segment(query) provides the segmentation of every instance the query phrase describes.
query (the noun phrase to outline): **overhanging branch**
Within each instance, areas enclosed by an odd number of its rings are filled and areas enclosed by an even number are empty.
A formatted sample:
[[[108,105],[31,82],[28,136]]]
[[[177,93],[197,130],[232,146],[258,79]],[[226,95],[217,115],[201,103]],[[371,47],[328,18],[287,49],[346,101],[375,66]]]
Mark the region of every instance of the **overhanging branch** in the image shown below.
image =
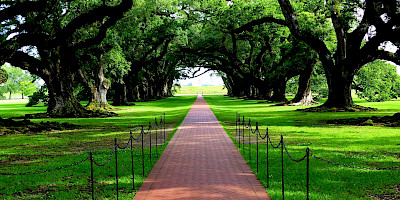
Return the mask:
[[[92,10],[86,13],[82,14],[74,19],[66,26],[64,28],[57,32],[55,39],[55,44],[66,42],[78,30],[86,25],[96,23],[94,22],[99,22],[103,21],[106,16],[110,17],[100,28],[99,34],[94,38],[87,40],[75,46],[79,48],[84,48],[95,44],[99,44],[105,36],[105,34],[108,28],[115,24],[118,20],[122,18],[125,12],[126,12],[131,8],[133,4],[133,0],[123,0],[119,5],[114,7],[108,6],[103,5]]]
[[[24,16],[28,13],[32,12],[36,12],[43,11],[46,7],[47,1],[41,0],[39,1],[25,1],[21,3],[17,2],[8,3],[6,2],[1,2],[0,5],[4,5],[5,4],[10,5],[11,3],[11,6],[0,11],[0,22],[10,19],[12,19],[16,16],[19,15]]]
[[[246,31],[252,31],[254,26],[260,25],[266,23],[274,23],[279,24],[284,26],[288,26],[288,24],[285,20],[273,18],[274,17],[265,17],[255,20],[252,21],[238,28],[233,30],[233,33],[240,33]]]
[[[18,67],[22,69],[27,70],[31,73],[37,75],[46,81],[48,75],[46,71],[43,67],[43,65],[41,61],[36,58],[33,57],[28,55],[28,54],[21,51],[16,51],[11,57],[11,58],[7,60],[12,66]]]

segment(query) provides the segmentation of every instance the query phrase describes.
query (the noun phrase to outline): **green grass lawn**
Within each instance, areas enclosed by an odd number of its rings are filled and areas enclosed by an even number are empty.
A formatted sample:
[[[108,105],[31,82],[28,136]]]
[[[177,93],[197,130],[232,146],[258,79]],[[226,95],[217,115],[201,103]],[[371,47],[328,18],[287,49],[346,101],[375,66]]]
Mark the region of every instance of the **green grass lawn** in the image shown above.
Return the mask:
[[[82,126],[75,130],[53,131],[31,134],[17,134],[0,136],[0,173],[20,173],[52,169],[85,159],[89,156],[89,152],[93,151],[94,159],[100,163],[107,162],[116,137],[121,147],[129,140],[129,131],[133,130],[135,136],[139,135],[140,125],[147,125],[160,117],[162,113],[166,113],[167,136],[171,137],[173,133],[183,120],[195,100],[196,96],[180,96],[149,102],[138,102],[135,106],[127,107],[118,107],[119,117],[103,118],[91,118],[43,119],[47,121],[68,122]],[[0,176],[0,199],[90,199],[90,162],[87,161],[78,165],[57,171],[36,175],[10,176]],[[116,195],[115,186],[115,157],[113,156],[109,164],[104,167],[94,166],[95,199],[115,199]],[[130,150],[118,150],[119,198],[124,199],[132,199],[134,195],[132,191]],[[22,116],[27,113],[46,112],[46,107],[34,107],[28,108],[24,106],[27,101],[21,100],[1,100],[0,105],[0,117],[5,118]],[[137,190],[158,158],[154,154],[151,165],[149,158],[149,148],[145,148],[146,160],[146,172],[143,176],[142,171],[140,142],[135,142],[134,146],[135,168],[135,184]],[[159,146],[159,155],[165,146]],[[149,139],[147,136],[145,142],[147,146]],[[31,120],[37,123],[44,120]],[[153,135],[153,145],[156,139]],[[156,149],[152,147],[153,155]]]
[[[22,94],[20,93],[12,93],[11,95],[11,99],[22,99]],[[3,97],[8,100],[9,98],[9,92],[8,94],[7,92],[3,94]],[[28,96],[24,95],[24,99],[28,100],[29,98]]]
[[[348,165],[362,167],[400,167],[400,128],[386,127],[327,125],[324,120],[374,116],[392,115],[400,110],[400,100],[380,103],[371,103],[355,98],[356,103],[363,106],[374,107],[380,110],[372,112],[348,112],[326,113],[314,113],[293,111],[302,107],[268,107],[272,104],[259,103],[255,100],[245,100],[222,96],[205,96],[206,100],[215,114],[231,137],[235,140],[235,117],[237,111],[247,119],[251,119],[253,123],[258,122],[263,134],[268,126],[272,141],[276,146],[280,140],[280,135],[284,136],[286,145],[290,153],[297,159],[303,156],[307,147],[311,149],[312,154],[332,161]],[[310,157],[310,199],[322,200],[327,199],[378,199],[370,196],[380,196],[382,200],[384,195],[390,195],[394,197],[400,186],[400,170],[394,171],[378,171],[351,169],[323,162]],[[305,199],[306,193],[306,165],[305,161],[298,163],[291,161],[285,152],[284,160],[285,172],[285,199]],[[280,149],[273,150],[270,146],[270,186],[267,190],[272,199],[282,199],[281,188],[281,164]],[[260,148],[260,172],[256,175],[262,184],[266,187],[266,145],[262,144]],[[248,145],[244,151],[244,156],[254,171],[256,171],[255,152],[255,145],[253,145],[251,162],[249,162]],[[399,198],[399,191],[396,197],[391,199]]]
[[[227,93],[227,89],[222,86],[183,86],[179,88],[175,94],[202,94],[200,93],[206,94],[210,94],[221,93],[225,94]]]

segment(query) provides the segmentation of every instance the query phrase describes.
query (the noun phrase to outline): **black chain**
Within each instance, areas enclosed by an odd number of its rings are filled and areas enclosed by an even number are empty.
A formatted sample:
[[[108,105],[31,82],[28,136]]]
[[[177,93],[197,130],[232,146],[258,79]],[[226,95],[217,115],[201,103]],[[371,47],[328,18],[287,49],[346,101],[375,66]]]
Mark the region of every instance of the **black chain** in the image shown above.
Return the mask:
[[[132,128],[130,132],[131,134],[131,135],[128,141],[124,147],[119,146],[117,143],[114,145],[110,155],[107,160],[104,164],[100,164],[97,162],[92,158],[88,157],[82,160],[66,165],[52,169],[39,171],[34,172],[14,173],[0,173],[0,176],[7,176],[28,175],[39,174],[56,171],[74,166],[75,166],[86,161],[90,160],[98,166],[105,166],[110,162],[112,157],[118,148],[121,149],[126,149],[129,145],[131,141],[133,143],[134,140],[139,140],[139,138],[150,133],[151,133],[152,128],[162,126],[165,122],[162,116],[159,123],[156,121],[154,126],[149,125],[147,132],[144,131],[142,125],[141,132],[137,138],[133,137],[132,135]]]
[[[151,133],[152,126],[149,126],[149,128],[146,133],[143,129],[141,133],[142,134],[146,135],[150,133]]]
[[[282,144],[281,143],[280,141],[279,144],[276,146],[273,145],[271,139],[267,133],[268,140],[270,144],[273,148],[280,148],[278,147]]]
[[[282,144],[287,154],[290,158],[292,161],[296,162],[300,162],[306,159],[307,155],[307,154],[303,156],[300,160],[299,158],[298,160],[293,157],[289,152],[283,140],[282,143]]]
[[[137,140],[139,140],[142,135],[142,134],[141,132],[137,138],[135,138],[132,136],[131,138],[136,141]]]
[[[259,127],[257,125],[255,130],[253,132],[253,130],[250,119],[248,124],[244,121],[244,119],[242,123],[240,119],[240,114],[236,113],[236,119],[239,125],[239,131],[241,125],[245,128],[250,130],[253,134],[257,133],[257,137],[260,137],[263,141],[266,137],[268,139],[267,144],[267,146],[269,142],[270,144],[273,148],[279,148],[282,144],[287,154],[293,162],[300,162],[306,159],[308,154],[304,155],[301,159],[295,159],[289,152],[283,140],[276,146],[273,145],[271,139],[268,132],[268,127],[264,136],[261,135],[259,131]],[[337,166],[341,166],[343,167],[356,169],[371,170],[396,170],[400,169],[400,165],[399,167],[392,167],[382,168],[378,167],[374,168],[366,167],[360,167],[343,164],[331,161],[314,155],[310,153],[310,157],[311,156],[317,159]]]
[[[77,165],[86,161],[90,159],[89,157],[88,157],[84,159],[80,161],[79,161],[66,165],[52,169],[40,171],[33,172],[17,173],[0,173],[0,175],[9,175],[13,176],[20,175],[27,175],[40,174],[50,172],[57,171],[63,169],[64,169]]]
[[[128,141],[124,147],[122,147],[117,144],[115,145],[120,149],[126,149],[130,143],[132,139],[131,136]]]
[[[331,161],[314,155],[310,153],[311,156],[321,161],[322,161],[338,166],[340,166],[348,168],[358,169],[367,170],[395,170],[400,169],[400,167],[391,167],[383,168],[375,167],[377,168],[362,167],[352,166]]]
[[[94,163],[98,166],[102,167],[105,166],[110,162],[113,155],[114,154],[117,147],[114,145],[113,149],[108,159],[104,164],[100,164],[93,159],[92,158],[93,163]]]
[[[266,133],[263,137],[259,131],[258,130],[258,135],[263,141],[268,135],[268,129],[267,129]]]

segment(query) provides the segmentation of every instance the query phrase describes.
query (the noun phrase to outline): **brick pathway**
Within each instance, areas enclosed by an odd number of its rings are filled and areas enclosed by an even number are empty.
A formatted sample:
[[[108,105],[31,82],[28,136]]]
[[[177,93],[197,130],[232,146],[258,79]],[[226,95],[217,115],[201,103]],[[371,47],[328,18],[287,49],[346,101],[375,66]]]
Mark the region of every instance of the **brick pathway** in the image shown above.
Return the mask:
[[[175,199],[249,199],[270,199],[264,188],[259,182],[214,115],[202,96],[199,96],[191,109],[160,158],[139,190],[136,194],[134,200],[151,199],[158,199],[162,200]]]

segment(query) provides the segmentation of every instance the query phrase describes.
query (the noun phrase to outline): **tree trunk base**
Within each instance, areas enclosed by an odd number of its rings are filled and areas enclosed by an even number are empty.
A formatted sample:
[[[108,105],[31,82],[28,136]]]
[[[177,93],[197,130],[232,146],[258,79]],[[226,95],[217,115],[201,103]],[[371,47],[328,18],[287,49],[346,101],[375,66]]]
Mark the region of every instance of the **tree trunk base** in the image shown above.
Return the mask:
[[[90,102],[89,104],[84,107],[88,110],[94,111],[96,110],[107,111],[114,111],[119,110],[119,109],[107,103],[107,104],[96,102]]]
[[[271,106],[309,106],[316,105],[320,104],[320,103],[313,100],[309,101],[296,101],[298,102],[293,101],[289,101],[285,103],[273,105]]]
[[[377,111],[378,109],[370,107],[366,107],[357,105],[342,107],[329,107],[324,104],[323,105],[315,107],[303,109],[299,109],[295,111],[310,112],[362,112]]]
[[[379,126],[396,127],[400,127],[400,113],[396,113],[392,116],[388,116],[378,117],[377,116],[367,117],[356,118],[348,119],[342,119],[328,120],[327,123],[330,124],[339,124],[348,125],[367,126]]]
[[[42,122],[38,123],[30,122],[32,121],[26,119],[18,121],[15,121],[11,119],[2,119],[0,116],[0,135],[5,135],[25,133],[36,133],[45,131],[58,130],[64,130],[69,129],[67,130],[76,129],[80,127],[77,125],[72,124],[68,123],[50,122]]]

